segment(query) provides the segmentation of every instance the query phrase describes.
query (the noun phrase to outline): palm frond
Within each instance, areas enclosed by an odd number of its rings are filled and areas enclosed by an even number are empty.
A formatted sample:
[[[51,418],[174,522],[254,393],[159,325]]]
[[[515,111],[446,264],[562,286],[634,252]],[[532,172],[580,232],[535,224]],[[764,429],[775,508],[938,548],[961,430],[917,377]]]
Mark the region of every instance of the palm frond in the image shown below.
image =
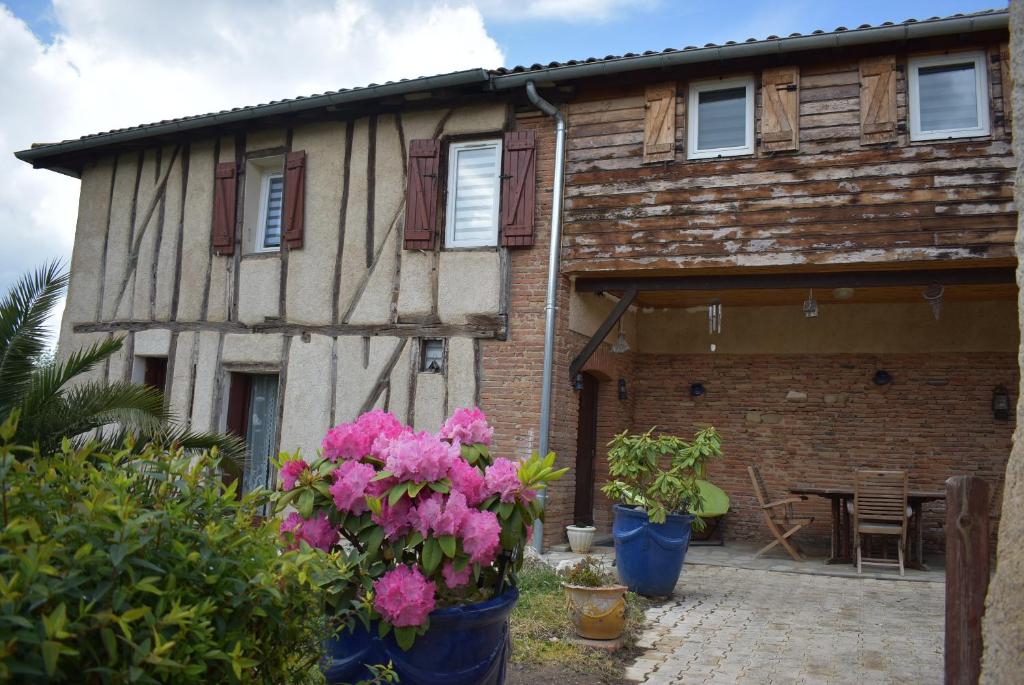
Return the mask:
[[[31,376],[30,383],[19,404],[24,414],[31,415],[49,404],[59,397],[62,389],[73,379],[81,374],[85,373],[120,349],[123,343],[121,338],[113,338],[105,341],[98,342],[87,348],[75,351],[63,361],[55,361],[39,366]]]
[[[0,302],[0,414],[6,415],[19,401],[20,397],[30,383],[36,360],[47,346],[48,336],[44,327],[45,321],[65,291],[68,281],[68,275],[60,261],[53,261],[31,273],[25,275],[14,284]]]
[[[43,450],[56,448],[63,436],[76,437],[94,430],[115,424],[127,430],[155,434],[168,419],[161,392],[148,386],[124,383],[87,382],[52,397],[47,403],[34,406],[32,412],[22,412],[22,422],[18,428],[18,437],[21,444],[38,443]]]

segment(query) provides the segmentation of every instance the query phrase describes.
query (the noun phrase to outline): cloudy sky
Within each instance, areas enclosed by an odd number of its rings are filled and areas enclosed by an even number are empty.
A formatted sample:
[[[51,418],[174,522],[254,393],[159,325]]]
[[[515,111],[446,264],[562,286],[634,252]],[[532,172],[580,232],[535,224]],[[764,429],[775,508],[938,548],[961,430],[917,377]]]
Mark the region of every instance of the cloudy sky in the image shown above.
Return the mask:
[[[375,82],[469,68],[540,62],[789,33],[978,10],[1007,4],[998,0],[865,0],[855,3],[820,0],[735,0],[713,3],[684,0],[213,0],[0,0],[0,178],[0,289],[46,259],[70,257],[77,206],[78,181],[20,163],[11,154],[36,142],[51,142],[113,128]]]

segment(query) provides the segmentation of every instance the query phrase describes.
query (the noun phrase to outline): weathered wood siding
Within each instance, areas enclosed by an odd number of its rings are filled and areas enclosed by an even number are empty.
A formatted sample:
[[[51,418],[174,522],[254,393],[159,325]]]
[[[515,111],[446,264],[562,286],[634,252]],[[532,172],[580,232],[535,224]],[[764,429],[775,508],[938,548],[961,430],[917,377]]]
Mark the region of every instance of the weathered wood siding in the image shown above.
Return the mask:
[[[766,153],[759,144],[757,154],[732,158],[686,160],[687,81],[716,75],[676,73],[662,80],[676,85],[675,160],[644,165],[645,84],[581,86],[568,111],[564,268],[566,272],[714,267],[855,263],[964,259],[1012,259],[1016,216],[1012,195],[1013,158],[1005,122],[998,42],[986,46],[990,97],[991,135],[981,138],[911,143],[907,131],[906,70],[897,73],[897,143],[869,146],[861,143],[859,58],[855,54],[838,61],[780,59],[779,64],[799,66],[799,138],[796,152]],[[761,138],[761,72],[750,68],[731,70],[725,65],[720,75],[755,75],[757,136]],[[895,53],[897,65],[905,65],[909,52]]]

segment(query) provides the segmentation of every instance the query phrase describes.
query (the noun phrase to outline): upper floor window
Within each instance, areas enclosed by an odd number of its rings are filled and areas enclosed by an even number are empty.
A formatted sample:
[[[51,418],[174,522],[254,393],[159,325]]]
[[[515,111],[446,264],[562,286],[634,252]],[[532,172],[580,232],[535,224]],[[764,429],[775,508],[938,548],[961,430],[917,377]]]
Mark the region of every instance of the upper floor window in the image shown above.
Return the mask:
[[[688,121],[688,158],[693,159],[752,154],[754,150],[754,82],[752,77],[728,78],[693,83],[689,86]]]
[[[989,131],[988,93],[984,53],[980,52],[962,53],[911,58],[908,63],[910,134],[911,140],[927,140],[988,135]]]
[[[448,185],[445,243],[446,247],[467,247],[496,246],[498,242],[501,156],[501,139],[453,143],[449,146]]]
[[[284,186],[284,178],[282,173],[277,171],[263,173],[261,177],[261,185],[259,211],[256,236],[256,251],[275,251],[280,249]]]

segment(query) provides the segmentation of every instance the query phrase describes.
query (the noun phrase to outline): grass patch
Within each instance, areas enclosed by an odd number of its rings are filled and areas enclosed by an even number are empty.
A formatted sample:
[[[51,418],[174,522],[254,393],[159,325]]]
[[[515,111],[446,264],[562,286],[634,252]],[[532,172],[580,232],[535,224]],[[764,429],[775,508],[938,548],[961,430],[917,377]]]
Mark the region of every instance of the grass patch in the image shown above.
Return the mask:
[[[560,576],[546,564],[528,561],[518,576],[519,600],[511,615],[511,630],[513,645],[511,661],[522,664],[563,668],[602,679],[620,677],[626,662],[631,662],[635,651],[632,646],[644,624],[644,610],[651,605],[649,601],[633,593],[626,593],[626,624],[624,634],[628,646],[614,654],[582,646],[572,641],[575,634],[568,612]]]

